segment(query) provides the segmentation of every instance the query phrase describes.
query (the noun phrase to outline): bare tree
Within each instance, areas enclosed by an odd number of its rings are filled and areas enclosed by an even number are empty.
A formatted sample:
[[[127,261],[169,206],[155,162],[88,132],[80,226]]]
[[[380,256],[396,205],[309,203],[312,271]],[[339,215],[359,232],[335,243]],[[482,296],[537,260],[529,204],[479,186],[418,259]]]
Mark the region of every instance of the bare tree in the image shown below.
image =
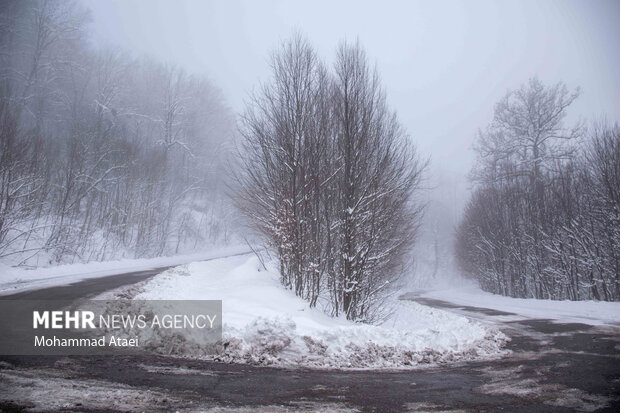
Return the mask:
[[[486,290],[511,296],[578,300],[582,299],[619,300],[618,283],[617,178],[614,171],[620,170],[617,147],[618,138],[617,127],[601,126],[590,132],[590,142],[585,145],[579,143],[584,129],[579,125],[569,129],[563,127],[562,120],[567,109],[577,96],[577,91],[571,95],[562,83],[548,88],[535,79],[517,91],[509,93],[497,106],[493,123],[479,137],[477,144],[478,163],[472,174],[476,188],[457,233],[457,251],[459,264],[468,273],[474,275]]]
[[[403,270],[404,259],[413,243],[419,221],[420,210],[411,204],[411,194],[418,188],[423,168],[396,117],[387,107],[377,72],[369,68],[365,54],[358,42],[352,46],[344,42],[339,49],[335,66],[335,116],[338,134],[336,138],[337,154],[340,164],[337,180],[339,198],[337,208],[340,214],[338,237],[340,245],[340,263],[335,284],[337,294],[333,297],[336,314],[341,310],[349,319],[371,319],[375,317],[376,304]]]
[[[0,147],[0,199],[0,258],[14,264],[39,265],[39,258],[49,262],[102,260],[123,255],[148,256],[171,253],[229,236],[232,221],[222,188],[215,184],[234,137],[232,115],[222,102],[221,94],[209,82],[146,59],[138,60],[113,50],[95,51],[89,47],[85,34],[88,13],[77,1],[25,0],[18,2],[5,2],[0,12],[0,124],[2,136]]]
[[[328,306],[335,315],[344,314],[350,319],[369,320],[378,315],[381,298],[403,269],[406,252],[413,241],[420,212],[411,197],[418,185],[423,167],[394,115],[388,111],[377,75],[368,69],[365,56],[359,45],[352,47],[344,44],[339,51],[334,77],[330,77],[305,39],[298,35],[282,46],[272,58],[273,81],[254,96],[242,120],[243,146],[241,150],[244,171],[238,176],[241,192],[239,204],[252,226],[264,236],[268,245],[278,253],[282,283],[315,305],[325,289],[329,295]]]
[[[272,56],[273,83],[262,87],[261,93],[252,97],[252,102],[242,119],[243,151],[243,173],[240,177],[242,190],[240,198],[240,206],[255,228],[267,238],[271,247],[278,251],[282,281],[284,285],[294,289],[297,295],[306,297],[315,305],[319,293],[320,275],[324,270],[322,262],[321,220],[320,189],[327,179],[328,170],[323,168],[329,139],[327,96],[327,76],[314,51],[304,38],[297,35]]]

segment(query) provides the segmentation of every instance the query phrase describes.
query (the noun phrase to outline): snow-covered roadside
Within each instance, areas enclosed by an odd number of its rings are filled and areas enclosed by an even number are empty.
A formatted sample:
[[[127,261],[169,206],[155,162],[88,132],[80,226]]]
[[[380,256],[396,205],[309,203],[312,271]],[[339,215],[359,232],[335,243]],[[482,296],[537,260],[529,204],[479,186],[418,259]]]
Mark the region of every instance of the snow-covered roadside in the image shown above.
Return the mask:
[[[446,301],[458,305],[480,307],[517,314],[524,317],[555,320],[559,322],[574,322],[592,325],[620,325],[620,302],[572,301],[562,301],[514,298],[497,295],[483,291],[475,285],[465,285],[457,288],[439,288],[421,292],[418,296]]]
[[[206,299],[223,300],[223,331],[224,351],[215,358],[225,361],[258,364],[331,368],[395,368],[500,355],[507,338],[501,332],[472,321],[464,317],[411,302],[395,302],[396,310],[393,316],[381,326],[354,323],[341,318],[331,318],[319,310],[309,308],[307,303],[279,284],[276,271],[263,271],[256,257],[238,256],[204,262],[197,262],[170,269],[142,284],[134,298],[142,300]]]
[[[98,262],[91,262],[84,264],[75,264],[33,269],[6,266],[0,263],[0,295],[12,294],[24,291],[67,284],[87,279],[101,277],[125,272],[147,270],[162,267],[179,265],[185,263],[222,257],[249,252],[249,247],[241,245],[215,249],[203,252],[186,255],[182,255],[144,259],[125,259],[116,261]]]

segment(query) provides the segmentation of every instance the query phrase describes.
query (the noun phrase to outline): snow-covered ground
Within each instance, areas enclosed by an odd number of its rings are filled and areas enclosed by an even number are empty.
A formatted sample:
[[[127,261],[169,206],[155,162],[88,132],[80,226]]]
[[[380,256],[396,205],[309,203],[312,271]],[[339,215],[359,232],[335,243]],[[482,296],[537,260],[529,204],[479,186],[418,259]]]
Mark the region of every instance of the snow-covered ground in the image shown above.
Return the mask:
[[[332,318],[315,308],[309,308],[308,303],[280,285],[276,270],[264,271],[256,257],[246,255],[189,264],[168,270],[144,283],[137,289],[134,299],[148,300],[179,299],[206,299],[223,300],[223,338],[225,349],[216,358],[225,361],[259,364],[332,368],[397,368],[417,365],[500,355],[507,338],[500,332],[464,317],[411,302],[393,301],[395,313],[381,326],[356,323],[340,318]]]
[[[574,322],[592,325],[620,325],[620,302],[576,301],[567,301],[511,298],[482,291],[479,287],[472,283],[462,281],[458,287],[448,287],[445,283],[440,286],[418,293],[419,296],[447,301],[454,304],[466,306],[481,307],[517,314],[524,317],[555,320],[559,322]]]
[[[241,245],[225,247],[188,255],[182,255],[144,259],[127,259],[115,261],[97,262],[64,265],[42,268],[30,269],[8,266],[0,263],[0,295],[10,294],[35,289],[68,284],[87,279],[101,277],[125,272],[147,270],[161,267],[178,265],[184,263],[221,257],[248,252],[249,247]]]

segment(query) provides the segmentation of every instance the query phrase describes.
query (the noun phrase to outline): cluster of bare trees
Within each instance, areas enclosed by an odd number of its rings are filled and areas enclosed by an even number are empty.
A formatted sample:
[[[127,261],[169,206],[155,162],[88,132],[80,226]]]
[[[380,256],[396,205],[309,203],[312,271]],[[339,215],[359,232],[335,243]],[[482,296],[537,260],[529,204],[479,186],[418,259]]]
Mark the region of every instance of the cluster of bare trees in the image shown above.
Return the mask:
[[[242,120],[242,167],[238,177],[240,185],[240,206],[252,225],[264,236],[268,246],[278,254],[282,283],[315,306],[319,301],[334,314],[357,320],[371,320],[380,316],[380,303],[385,293],[402,272],[415,236],[421,209],[412,196],[419,187],[423,166],[395,114],[388,109],[377,73],[369,67],[365,54],[359,44],[342,44],[338,50],[333,71],[328,70],[304,38],[296,36],[281,47],[271,58],[273,80],[254,95]]]
[[[3,3],[0,13],[0,258],[13,257],[15,263],[35,264],[39,256],[51,261],[110,259],[121,250],[139,256],[159,255],[226,236],[227,226],[225,202],[220,186],[223,163],[233,136],[233,120],[216,89],[204,80],[186,75],[183,71],[150,61],[135,59],[115,51],[93,51],[87,44],[86,25],[89,14],[76,2],[55,0],[26,0]]]
[[[496,105],[493,123],[479,136],[476,147],[478,163],[472,174],[475,189],[457,233],[457,258],[462,268],[477,279],[485,290],[509,296],[577,300],[620,300],[620,127],[600,124],[587,131],[582,127],[564,128],[563,121],[566,110],[578,96],[578,91],[570,93],[562,83],[547,88],[536,79],[532,79],[528,84],[509,94]]]

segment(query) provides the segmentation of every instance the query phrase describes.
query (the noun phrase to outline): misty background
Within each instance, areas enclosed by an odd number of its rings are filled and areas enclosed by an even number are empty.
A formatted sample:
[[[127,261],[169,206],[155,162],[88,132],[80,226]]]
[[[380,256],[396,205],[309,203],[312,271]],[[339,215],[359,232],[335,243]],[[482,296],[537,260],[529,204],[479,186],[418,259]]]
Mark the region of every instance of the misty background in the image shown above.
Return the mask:
[[[248,105],[250,95],[271,81],[270,61],[279,46],[297,32],[309,41],[327,67],[334,67],[337,47],[343,40],[362,44],[370,64],[377,66],[389,107],[394,109],[421,157],[430,160],[420,196],[427,206],[417,248],[418,275],[452,272],[454,232],[472,191],[467,177],[476,158],[472,147],[479,131],[491,123],[496,102],[535,76],[546,86],[562,81],[570,90],[581,89],[579,98],[567,109],[566,125],[604,120],[612,123],[620,119],[620,65],[618,52],[620,6],[615,1],[405,2],[301,2],[111,1],[77,0],[73,2],[51,1],[2,2],[2,76],[7,82],[4,125],[15,139],[8,140],[1,184],[9,195],[0,213],[0,257],[19,265],[111,259],[120,256],[168,255],[233,240],[239,220],[225,195],[224,170],[237,138],[235,119]]]
[[[620,118],[620,58],[618,52],[620,5],[617,1],[471,1],[403,2],[341,1],[337,2],[243,1],[210,2],[192,1],[106,1],[82,0],[92,13],[92,42],[96,48],[117,47],[185,68],[191,73],[204,75],[220,88],[227,103],[236,114],[240,112],[249,93],[269,78],[269,57],[274,47],[297,31],[308,37],[328,64],[332,63],[333,52],[341,39],[360,40],[381,73],[388,100],[423,155],[432,159],[426,180],[428,208],[418,248],[418,262],[437,254],[439,248],[443,257],[451,257],[452,236],[469,194],[467,175],[475,159],[472,148],[477,132],[492,120],[494,103],[535,75],[546,85],[562,81],[571,89],[581,87],[581,96],[568,110],[566,123],[606,119],[612,122]]]
[[[477,131],[491,120],[495,103],[509,90],[516,89],[530,77],[538,76],[543,83],[565,82],[569,88],[582,87],[582,94],[571,108],[569,116],[591,118],[606,116],[611,120],[620,118],[620,57],[618,53],[620,5],[617,1],[470,1],[404,2],[340,1],[336,2],[244,1],[209,2],[197,1],[105,1],[82,0],[92,11],[92,41],[98,47],[113,45],[181,66],[191,72],[205,75],[220,88],[232,109],[239,112],[248,93],[269,75],[268,58],[274,47],[297,30],[303,33],[329,63],[340,39],[359,39],[380,70],[390,104],[422,151],[432,157],[434,169],[458,181],[470,170],[473,158],[471,147]],[[465,188],[459,187],[457,201],[462,205]]]

